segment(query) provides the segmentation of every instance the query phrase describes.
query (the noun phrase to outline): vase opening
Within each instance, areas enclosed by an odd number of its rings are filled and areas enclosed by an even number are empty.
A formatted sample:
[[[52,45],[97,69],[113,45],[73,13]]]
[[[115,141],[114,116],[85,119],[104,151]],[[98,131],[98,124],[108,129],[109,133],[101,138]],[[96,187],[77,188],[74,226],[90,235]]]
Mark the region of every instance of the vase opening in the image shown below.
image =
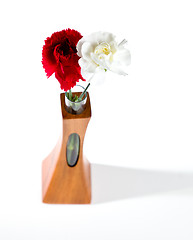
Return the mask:
[[[82,100],[77,100],[75,101],[71,100],[75,98],[75,96],[80,97],[80,95],[84,92],[85,88],[79,85],[76,85],[75,87],[71,89],[72,94],[72,98],[70,101],[69,96],[69,92],[65,92],[65,110],[69,113],[76,115],[80,114],[85,110],[86,106],[87,96],[87,92],[85,92],[84,97],[83,95]]]

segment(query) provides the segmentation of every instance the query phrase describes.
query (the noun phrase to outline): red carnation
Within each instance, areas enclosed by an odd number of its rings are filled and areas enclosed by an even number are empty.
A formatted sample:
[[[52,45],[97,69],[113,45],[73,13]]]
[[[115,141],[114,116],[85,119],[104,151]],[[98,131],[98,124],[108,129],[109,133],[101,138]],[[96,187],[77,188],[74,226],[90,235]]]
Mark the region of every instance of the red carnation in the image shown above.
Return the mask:
[[[49,37],[45,40],[45,45],[43,46],[42,57],[42,63],[48,78],[55,72],[55,76],[60,84],[62,89],[66,91],[70,89],[75,86],[79,79],[84,80],[81,74],[81,69],[78,63],[79,57],[77,54],[76,46],[78,42],[83,36],[77,31],[71,29],[67,29],[59,32],[54,33]]]

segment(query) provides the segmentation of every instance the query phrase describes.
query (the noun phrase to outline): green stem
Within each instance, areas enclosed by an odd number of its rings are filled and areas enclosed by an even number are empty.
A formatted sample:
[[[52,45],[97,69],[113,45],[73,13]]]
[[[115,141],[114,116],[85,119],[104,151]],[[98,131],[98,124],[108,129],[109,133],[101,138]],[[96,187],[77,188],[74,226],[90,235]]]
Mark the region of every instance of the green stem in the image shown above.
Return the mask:
[[[69,99],[71,102],[72,98],[72,92],[70,88],[69,93]]]
[[[88,83],[88,84],[84,91],[83,92],[79,97],[77,101],[81,101],[88,88],[90,85],[90,83]]]

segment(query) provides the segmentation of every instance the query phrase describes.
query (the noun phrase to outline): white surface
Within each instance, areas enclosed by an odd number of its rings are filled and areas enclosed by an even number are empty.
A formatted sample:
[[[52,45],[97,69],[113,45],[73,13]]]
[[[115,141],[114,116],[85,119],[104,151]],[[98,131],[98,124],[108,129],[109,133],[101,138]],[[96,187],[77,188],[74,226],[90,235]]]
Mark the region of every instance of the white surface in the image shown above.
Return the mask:
[[[103,239],[162,240],[181,239],[192,240],[193,236],[193,123],[193,41],[192,26],[193,18],[191,1],[136,1],[99,1],[91,3],[90,1],[16,1],[2,2],[0,7],[1,33],[1,53],[0,62],[1,70],[0,103],[1,114],[0,135],[0,159],[1,163],[0,174],[0,239],[6,240],[41,239],[71,240],[76,239]],[[41,162],[53,148],[61,132],[61,118],[59,96],[59,85],[53,76],[48,81],[41,65],[41,49],[45,38],[55,32],[69,27],[79,30],[83,35],[100,30],[110,31],[122,38],[128,39],[128,47],[131,51],[132,63],[128,70],[128,76],[124,78],[113,74],[108,75],[105,84],[97,88],[90,88],[93,115],[87,130],[84,148],[85,153],[92,164],[93,204],[84,206],[64,205],[45,205],[41,203]]]

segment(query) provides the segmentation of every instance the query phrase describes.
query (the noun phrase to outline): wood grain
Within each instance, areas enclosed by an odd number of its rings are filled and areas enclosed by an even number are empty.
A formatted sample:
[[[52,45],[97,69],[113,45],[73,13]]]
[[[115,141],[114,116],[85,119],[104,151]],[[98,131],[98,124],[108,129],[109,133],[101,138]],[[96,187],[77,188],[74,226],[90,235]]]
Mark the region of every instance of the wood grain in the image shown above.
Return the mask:
[[[83,154],[83,144],[87,126],[91,117],[91,110],[89,94],[88,93],[87,99],[86,108],[83,113],[78,115],[74,115],[69,113],[65,110],[65,94],[63,93],[60,95],[61,99],[62,119],[63,129],[62,135],[53,151],[50,154],[42,163],[42,199],[44,203],[61,204],[87,204],[91,202],[91,183],[90,164]],[[69,135],[73,133],[77,133],[80,137],[80,147],[79,158],[77,164],[73,167],[68,166],[66,159],[66,146]]]

